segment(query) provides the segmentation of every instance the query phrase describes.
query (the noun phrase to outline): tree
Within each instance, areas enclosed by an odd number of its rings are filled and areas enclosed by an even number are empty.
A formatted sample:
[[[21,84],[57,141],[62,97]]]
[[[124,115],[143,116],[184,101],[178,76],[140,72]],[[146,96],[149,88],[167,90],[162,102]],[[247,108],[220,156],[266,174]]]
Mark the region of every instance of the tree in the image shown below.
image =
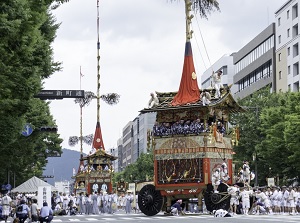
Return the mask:
[[[1,169],[18,173],[16,180],[17,185],[33,175],[40,176],[46,163],[46,158],[41,154],[45,154],[46,149],[55,150],[61,152],[60,144],[62,141],[57,134],[50,135],[42,134],[36,130],[42,125],[55,125],[55,122],[50,114],[48,103],[33,98],[42,88],[43,79],[50,77],[56,71],[61,70],[60,63],[53,61],[53,52],[51,45],[56,35],[56,31],[59,27],[51,13],[50,8],[56,8],[68,0],[48,0],[44,1],[26,0],[5,0],[0,2],[0,60],[1,62],[0,71],[0,153],[1,151],[0,161],[2,165]],[[30,137],[25,137],[20,134],[24,127],[25,123],[31,123],[36,129]],[[1,171],[0,176],[0,183],[6,181],[7,171]]]
[[[240,162],[245,159],[250,160],[254,152],[257,156],[258,174],[259,185],[266,185],[266,177],[274,177],[280,179],[279,183],[284,184],[288,183],[288,179],[296,178],[300,175],[299,166],[299,148],[298,150],[299,140],[296,134],[299,134],[299,108],[300,104],[299,100],[300,94],[288,92],[286,93],[269,93],[268,87],[257,92],[250,97],[248,97],[239,102],[242,106],[243,104],[248,111],[243,114],[239,114],[232,117],[232,121],[240,125],[241,136],[240,144],[234,148],[237,154],[234,159]],[[255,108],[254,113],[250,108]],[[252,168],[254,167],[252,162]]]
[[[192,8],[197,12],[198,12],[201,17],[207,18],[207,15],[211,13],[212,11],[216,10],[220,10],[219,8],[219,4],[217,0],[185,0],[183,1],[188,2],[190,1],[192,4]],[[173,2],[179,0],[170,0]]]

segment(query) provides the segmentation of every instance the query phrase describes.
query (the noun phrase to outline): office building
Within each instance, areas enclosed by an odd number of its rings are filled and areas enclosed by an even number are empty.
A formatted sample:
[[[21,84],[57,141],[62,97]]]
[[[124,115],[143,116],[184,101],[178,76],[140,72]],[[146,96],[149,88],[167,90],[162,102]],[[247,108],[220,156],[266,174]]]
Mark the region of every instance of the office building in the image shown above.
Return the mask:
[[[287,92],[285,91],[299,92],[299,52],[299,0],[289,0],[281,7],[275,12],[276,26],[276,87],[278,91]]]
[[[233,84],[236,85],[236,91],[232,92],[235,98],[239,98],[241,99],[251,94],[264,87],[269,85],[271,91],[276,91],[275,65],[275,23],[272,23],[264,30],[253,39],[241,49],[233,55],[233,61],[235,69],[235,73],[233,77]]]

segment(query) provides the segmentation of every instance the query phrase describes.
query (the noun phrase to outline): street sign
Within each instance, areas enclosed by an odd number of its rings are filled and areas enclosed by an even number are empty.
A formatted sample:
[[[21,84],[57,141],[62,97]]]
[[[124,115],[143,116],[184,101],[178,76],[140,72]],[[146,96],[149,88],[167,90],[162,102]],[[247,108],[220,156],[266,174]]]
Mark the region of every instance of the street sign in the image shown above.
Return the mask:
[[[32,126],[28,123],[26,123],[24,127],[24,129],[21,133],[22,135],[27,137],[28,136],[32,134],[33,130]]]
[[[54,176],[52,175],[45,175],[40,178],[54,178]]]
[[[85,95],[84,90],[43,90],[36,95],[34,96],[37,98],[41,98],[39,99],[45,100],[50,99],[48,100],[55,99],[72,98],[84,98]]]

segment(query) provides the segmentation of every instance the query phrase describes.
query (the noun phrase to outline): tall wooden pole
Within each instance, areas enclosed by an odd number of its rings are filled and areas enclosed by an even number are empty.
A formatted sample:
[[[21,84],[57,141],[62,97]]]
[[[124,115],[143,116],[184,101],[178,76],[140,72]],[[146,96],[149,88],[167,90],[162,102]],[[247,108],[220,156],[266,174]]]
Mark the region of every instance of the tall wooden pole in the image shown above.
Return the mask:
[[[97,122],[101,123],[100,122],[100,48],[99,31],[99,0],[97,0]]]
[[[192,4],[190,0],[185,0],[185,6],[186,22],[186,41],[189,42],[192,37],[193,31],[191,29],[191,21],[194,16],[191,13],[190,15],[191,9]]]

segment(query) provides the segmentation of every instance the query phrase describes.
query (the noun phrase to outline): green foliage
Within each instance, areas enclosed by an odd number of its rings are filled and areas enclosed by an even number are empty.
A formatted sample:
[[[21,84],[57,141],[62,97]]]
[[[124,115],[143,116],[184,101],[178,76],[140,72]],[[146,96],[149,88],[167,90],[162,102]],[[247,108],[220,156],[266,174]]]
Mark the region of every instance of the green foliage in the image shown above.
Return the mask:
[[[232,116],[232,122],[240,124],[241,139],[238,146],[235,147],[236,154],[234,158],[236,162],[240,164],[242,160],[247,160],[252,161],[252,156],[257,154],[258,178],[258,183],[265,186],[267,177],[274,177],[281,181],[276,184],[289,184],[288,179],[299,177],[300,173],[299,165],[300,155],[299,143],[300,138],[296,136],[300,135],[300,118],[299,114],[300,104],[300,93],[269,93],[268,87],[257,92],[250,97],[244,99],[238,102],[248,110],[245,113]],[[252,171],[254,169],[254,160],[251,164]]]
[[[114,177],[114,182],[117,182],[123,179],[127,182],[134,182],[136,181],[141,182],[146,181],[147,177],[149,181],[150,180],[153,180],[154,172],[154,168],[153,153],[146,153],[148,154],[143,153],[137,160],[135,163],[128,165],[124,171],[115,174]]]
[[[42,134],[37,130],[44,125],[56,125],[50,113],[48,104],[33,97],[42,89],[42,82],[44,78],[48,78],[56,71],[60,70],[60,62],[53,62],[53,52],[51,45],[54,40],[59,24],[56,24],[55,20],[49,9],[53,3],[57,3],[61,4],[67,1],[62,1],[49,0],[45,1],[25,0],[5,0],[0,3],[0,83],[0,150],[1,154],[0,159],[1,166],[0,179],[0,183],[7,181],[7,171],[16,173],[16,183],[17,185],[33,175],[40,176],[46,163],[46,150],[62,151],[60,145],[62,141],[57,134]],[[28,138],[20,134],[24,127],[25,123],[30,123],[35,129],[33,133]]]
[[[192,8],[202,17],[207,18],[208,14],[209,14],[213,11],[217,10],[218,11],[220,10],[218,1],[216,0],[187,0],[190,1],[192,4]],[[175,1],[179,1],[177,0],[171,0],[171,2]]]

